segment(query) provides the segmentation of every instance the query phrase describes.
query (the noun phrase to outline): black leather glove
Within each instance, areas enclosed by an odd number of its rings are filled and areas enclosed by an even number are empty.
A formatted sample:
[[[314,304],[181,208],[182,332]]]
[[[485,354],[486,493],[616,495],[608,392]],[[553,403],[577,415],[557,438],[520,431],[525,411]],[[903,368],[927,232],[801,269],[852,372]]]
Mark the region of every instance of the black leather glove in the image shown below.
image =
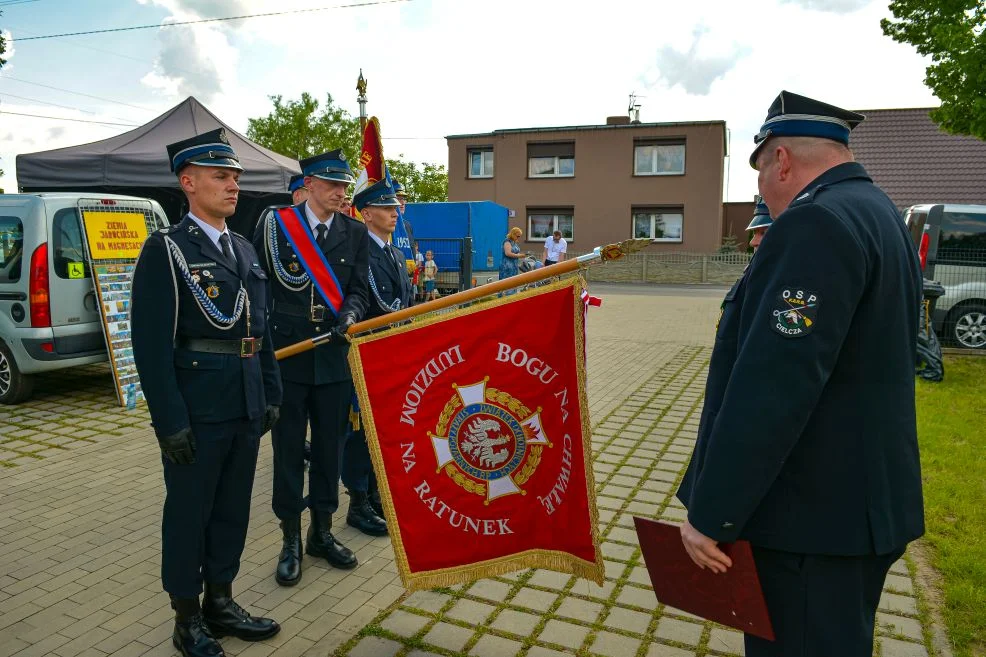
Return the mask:
[[[278,420],[280,414],[278,405],[267,405],[265,413],[263,423],[262,431],[261,435],[264,435],[272,429]]]
[[[339,316],[335,325],[330,330],[332,342],[338,342],[340,343],[344,341],[348,342],[349,338],[347,334],[348,329],[356,323],[356,317],[351,313],[344,313]]]
[[[186,465],[195,463],[195,439],[190,428],[186,428],[168,436],[158,438],[159,445],[162,453],[165,457],[173,463],[179,465]]]

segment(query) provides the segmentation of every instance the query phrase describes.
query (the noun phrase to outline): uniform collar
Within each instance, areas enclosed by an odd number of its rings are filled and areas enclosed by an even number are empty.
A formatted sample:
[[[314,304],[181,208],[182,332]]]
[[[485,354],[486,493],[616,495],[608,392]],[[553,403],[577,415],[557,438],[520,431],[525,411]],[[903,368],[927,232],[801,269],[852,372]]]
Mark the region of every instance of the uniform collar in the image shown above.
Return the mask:
[[[199,227],[217,247],[221,252],[220,237],[224,234],[229,235],[228,225],[223,231],[220,231],[214,227],[199,218],[189,211],[187,215],[191,220],[195,222]]]
[[[810,183],[801,193],[809,191],[817,187],[825,186],[851,179],[858,178],[871,181],[870,177],[863,166],[857,162],[847,162],[835,166],[827,170]]]
[[[386,243],[379,237],[374,233],[372,231],[368,231],[370,238],[382,249],[386,250]]]
[[[306,217],[308,221],[312,233],[317,235],[316,229],[319,224],[322,223],[310,208],[307,202],[304,203]],[[334,217],[334,213],[332,213],[324,224],[327,230],[331,229]]]

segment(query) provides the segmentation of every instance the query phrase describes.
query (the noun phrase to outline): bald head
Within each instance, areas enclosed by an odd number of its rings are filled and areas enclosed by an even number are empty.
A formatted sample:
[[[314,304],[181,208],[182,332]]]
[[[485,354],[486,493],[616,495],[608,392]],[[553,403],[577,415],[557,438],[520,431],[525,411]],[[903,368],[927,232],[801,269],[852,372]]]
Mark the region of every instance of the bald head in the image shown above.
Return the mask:
[[[813,180],[829,169],[854,159],[851,150],[844,144],[828,139],[809,137],[771,137],[759,152],[756,163],[760,193],[770,210],[772,216],[776,217],[785,210],[797,194]]]

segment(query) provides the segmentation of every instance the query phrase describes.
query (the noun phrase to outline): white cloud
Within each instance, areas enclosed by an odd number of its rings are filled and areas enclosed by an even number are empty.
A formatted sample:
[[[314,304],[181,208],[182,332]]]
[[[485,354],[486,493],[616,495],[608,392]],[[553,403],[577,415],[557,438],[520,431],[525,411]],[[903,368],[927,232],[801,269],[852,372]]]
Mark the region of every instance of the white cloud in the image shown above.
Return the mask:
[[[247,11],[245,3],[240,0],[150,0],[153,4],[171,11],[172,15],[164,20],[158,34],[160,47],[153,70],[144,76],[141,81],[144,85],[174,99],[194,96],[203,102],[209,102],[235,84],[238,50],[231,45],[223,24],[177,25],[168,27],[167,24],[214,16],[228,16],[230,11]],[[143,5],[148,0],[139,0]]]
[[[681,86],[687,93],[695,95],[709,95],[714,82],[721,79],[735,67],[740,59],[749,54],[751,48],[734,45],[728,53],[717,55],[712,54],[704,55],[700,53],[700,45],[704,36],[709,32],[708,27],[699,26],[694,29],[692,42],[686,53],[669,46],[664,46],[657,52],[657,64],[660,78],[670,87]]]
[[[798,5],[809,10],[842,14],[855,12],[869,5],[874,0],[779,0],[783,4],[791,4]]]

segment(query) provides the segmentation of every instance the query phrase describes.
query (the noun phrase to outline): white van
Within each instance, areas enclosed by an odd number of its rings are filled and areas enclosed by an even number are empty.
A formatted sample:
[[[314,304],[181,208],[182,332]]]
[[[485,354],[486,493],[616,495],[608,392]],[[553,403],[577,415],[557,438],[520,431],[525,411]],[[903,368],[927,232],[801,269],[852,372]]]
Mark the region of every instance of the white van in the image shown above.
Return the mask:
[[[133,208],[146,214],[149,232],[168,225],[165,213],[157,202],[147,199],[118,195],[66,193],[39,193],[35,194],[0,194],[0,404],[15,404],[27,399],[33,390],[32,374],[103,361],[108,358],[94,286],[85,253],[80,207],[100,207],[109,210]]]
[[[904,219],[918,248],[925,277],[939,281],[945,287],[945,294],[938,301],[932,318],[934,327],[945,338],[946,344],[973,349],[986,349],[986,205],[936,204],[913,205],[904,212]]]

